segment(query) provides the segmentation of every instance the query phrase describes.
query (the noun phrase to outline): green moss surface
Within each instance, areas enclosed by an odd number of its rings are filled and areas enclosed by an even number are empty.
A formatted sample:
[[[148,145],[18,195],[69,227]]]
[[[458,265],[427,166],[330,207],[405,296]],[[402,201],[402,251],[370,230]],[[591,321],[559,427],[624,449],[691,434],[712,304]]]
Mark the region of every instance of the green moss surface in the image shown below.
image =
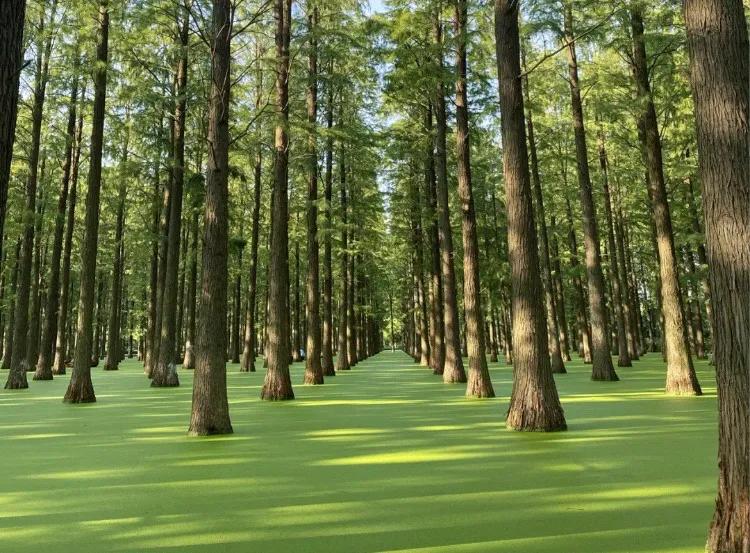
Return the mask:
[[[569,374],[556,376],[570,431],[551,435],[508,432],[503,425],[511,387],[511,368],[497,364],[490,366],[497,399],[466,400],[463,385],[449,386],[401,353],[385,352],[318,387],[301,385],[303,364],[294,365],[295,402],[263,403],[259,398],[264,373],[259,360],[257,373],[240,373],[230,364],[228,383],[234,436],[187,438],[193,375],[180,370],[180,389],[151,389],[137,362],[127,360],[116,373],[92,369],[98,404],[66,405],[61,402],[69,376],[30,384],[30,390],[0,392],[0,552],[208,551],[358,553],[384,551],[530,553],[697,553],[702,552],[716,487],[716,406],[713,370],[704,363],[697,365],[706,396],[697,398],[667,398],[662,393],[665,369],[659,354],[651,354],[630,369],[618,369],[621,383],[590,382],[589,369],[578,362],[568,364]]]

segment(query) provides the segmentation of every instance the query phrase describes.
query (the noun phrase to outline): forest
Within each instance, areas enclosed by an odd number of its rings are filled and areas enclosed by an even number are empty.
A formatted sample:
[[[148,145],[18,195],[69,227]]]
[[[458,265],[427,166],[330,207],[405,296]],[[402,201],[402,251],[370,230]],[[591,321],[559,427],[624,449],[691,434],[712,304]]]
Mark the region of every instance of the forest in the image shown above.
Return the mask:
[[[6,383],[0,395],[0,551],[194,551],[620,553],[750,553],[750,2],[743,0],[0,0],[0,375]]]

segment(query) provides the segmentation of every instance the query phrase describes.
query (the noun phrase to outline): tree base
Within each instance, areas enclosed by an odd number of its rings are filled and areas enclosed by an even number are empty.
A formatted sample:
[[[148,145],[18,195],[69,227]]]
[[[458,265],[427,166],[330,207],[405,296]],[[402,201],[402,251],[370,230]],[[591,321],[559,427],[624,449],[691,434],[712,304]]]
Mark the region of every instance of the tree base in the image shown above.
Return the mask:
[[[543,392],[538,393],[521,394],[521,399],[512,399],[506,420],[506,427],[511,430],[525,432],[554,432],[568,430],[563,411],[556,397],[546,398]]]
[[[15,369],[11,369],[9,373],[8,378],[5,385],[5,389],[26,389],[29,387],[26,373],[25,361],[22,361],[21,365]]]
[[[473,371],[469,378],[467,385],[466,394],[465,394],[467,398],[481,399],[486,398],[494,398],[495,394],[493,386],[488,374],[485,375],[481,374],[475,374],[477,371]]]
[[[35,381],[48,381],[53,380],[53,375],[52,371],[50,367],[44,367],[38,366],[34,374],[33,379]]]
[[[563,362],[562,357],[552,356],[551,359],[551,370],[553,374],[567,374],[567,371]]]
[[[490,357],[490,362],[493,363],[497,363],[498,361],[498,356],[496,353],[492,353]]]
[[[447,384],[460,383],[466,383],[467,379],[465,371],[462,365],[449,366],[448,364],[444,367],[443,376],[443,382]]]
[[[103,368],[104,371],[117,371],[119,370],[119,366],[118,365],[114,365],[110,366],[111,365],[105,365]]]
[[[620,367],[632,367],[632,362],[630,358],[625,359],[621,358],[618,358],[617,366]]]
[[[53,367],[52,372],[53,375],[56,376],[62,375],[66,375],[67,371],[66,372],[66,368],[64,365],[61,367]]]
[[[265,381],[261,393],[261,399],[269,401],[283,401],[292,400],[295,398],[288,369],[283,371],[275,370],[269,370],[266,374]]]
[[[745,497],[737,505],[727,506],[722,495],[731,496],[731,492],[720,489],[716,502],[716,509],[709,530],[709,534],[706,546],[705,553],[747,553],[750,549],[750,518],[748,514],[750,510],[750,498]]]
[[[174,363],[170,363],[167,367],[162,367],[161,370],[157,369],[154,373],[151,383],[151,387],[179,387],[180,384]]]
[[[96,402],[96,399],[92,382],[89,373],[82,375],[77,374],[74,369],[72,377],[62,402],[73,404],[92,403]]]
[[[593,381],[619,381],[619,378],[612,364],[611,358],[608,353],[603,360],[600,356],[597,363],[593,363],[591,379]]]
[[[210,423],[202,421],[194,423],[192,421],[187,434],[192,437],[222,435],[233,434],[233,429],[228,419],[224,422],[219,421]]]
[[[665,394],[673,396],[702,396],[702,390],[695,375],[673,376],[668,374],[665,390]]]
[[[320,385],[324,384],[324,378],[322,372],[317,373],[310,371],[306,371],[304,375],[303,383],[306,385]]]

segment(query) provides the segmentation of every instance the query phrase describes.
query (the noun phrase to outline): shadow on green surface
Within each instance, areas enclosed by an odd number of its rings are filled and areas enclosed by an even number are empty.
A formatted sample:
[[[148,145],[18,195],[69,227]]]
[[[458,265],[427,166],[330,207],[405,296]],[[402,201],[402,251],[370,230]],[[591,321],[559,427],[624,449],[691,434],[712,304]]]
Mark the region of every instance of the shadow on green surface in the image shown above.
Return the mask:
[[[185,437],[190,410],[192,374],[182,370],[180,389],[150,389],[138,363],[126,362],[118,373],[93,372],[99,403],[85,407],[61,404],[68,377],[33,383],[30,391],[0,393],[0,463],[4,476],[0,489],[1,551],[226,551],[363,552],[392,551],[694,553],[702,551],[715,488],[715,400],[711,368],[698,365],[706,396],[699,398],[664,398],[662,364],[656,355],[620,372],[623,381],[614,385],[590,382],[588,366],[569,363],[570,374],[556,377],[571,431],[549,435],[511,433],[503,425],[512,380],[509,366],[493,365],[491,371],[498,399],[475,401],[463,399],[463,386],[448,386],[404,355],[388,351],[317,387],[300,385],[304,366],[292,367],[297,401],[271,404],[258,400],[264,373],[259,360],[257,373],[240,373],[230,364],[228,380],[234,435],[201,439]]]

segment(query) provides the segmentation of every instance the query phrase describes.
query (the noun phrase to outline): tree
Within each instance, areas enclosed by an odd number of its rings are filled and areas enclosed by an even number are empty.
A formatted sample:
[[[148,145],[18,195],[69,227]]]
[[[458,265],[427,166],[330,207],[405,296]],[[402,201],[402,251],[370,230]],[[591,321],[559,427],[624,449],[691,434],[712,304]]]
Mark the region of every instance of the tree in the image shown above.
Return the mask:
[[[457,67],[456,94],[456,115],[457,119],[456,140],[456,150],[458,170],[458,193],[461,207],[464,262],[464,306],[466,322],[467,346],[469,361],[469,371],[466,395],[470,397],[495,397],[487,365],[485,346],[485,334],[479,271],[479,250],[477,232],[477,225],[472,186],[467,78],[467,0],[455,0],[455,29],[457,37],[456,63]]]
[[[506,423],[509,429],[528,431],[553,431],[566,429],[566,423],[551,370],[547,349],[545,312],[542,303],[542,285],[538,267],[539,263],[525,133],[520,61],[520,49],[518,25],[518,2],[510,0],[495,0],[495,28],[496,52],[500,97],[504,169],[508,226],[508,251],[511,270],[512,301],[513,365],[513,389]]]
[[[289,137],[288,133],[289,111],[289,51],[291,28],[291,0],[274,0],[276,59],[276,115],[274,185],[272,195],[272,206],[269,275],[269,291],[268,344],[267,353],[268,367],[261,395],[262,400],[290,400],[294,398],[289,370],[289,338],[290,326],[287,295],[289,286],[288,251],[288,175]]]
[[[196,338],[196,364],[193,385],[192,407],[189,435],[231,434],[233,431],[229,415],[226,379],[226,324],[228,269],[228,227],[229,119],[231,72],[232,5],[230,0],[213,0],[210,38],[211,56],[211,84],[208,120],[208,143],[212,145],[208,150],[202,260],[203,270],[201,283],[198,332]]]
[[[78,318],[72,376],[63,400],[68,403],[88,403],[97,401],[90,375],[92,348],[92,330],[95,296],[96,267],[98,243],[103,139],[107,82],[109,19],[109,0],[98,0],[98,33],[96,63],[94,69],[94,98],[92,118],[92,126],[85,219],[85,231],[81,254],[81,268]]]
[[[584,243],[591,323],[592,379],[607,381],[618,380],[610,355],[609,336],[605,298],[605,289],[602,269],[597,218],[588,165],[588,153],[577,61],[575,36],[573,26],[573,16],[571,2],[566,0],[564,4],[564,37],[567,47],[569,80],[575,139],[580,199],[583,215]]]
[[[695,106],[700,175],[704,198],[704,212],[710,280],[713,303],[714,352],[717,376],[719,408],[719,480],[716,508],[710,530],[706,550],[712,553],[738,553],[747,550],[750,537],[750,441],[750,331],[750,55],[746,22],[741,0],[685,0],[683,5],[690,57],[690,78]]]

